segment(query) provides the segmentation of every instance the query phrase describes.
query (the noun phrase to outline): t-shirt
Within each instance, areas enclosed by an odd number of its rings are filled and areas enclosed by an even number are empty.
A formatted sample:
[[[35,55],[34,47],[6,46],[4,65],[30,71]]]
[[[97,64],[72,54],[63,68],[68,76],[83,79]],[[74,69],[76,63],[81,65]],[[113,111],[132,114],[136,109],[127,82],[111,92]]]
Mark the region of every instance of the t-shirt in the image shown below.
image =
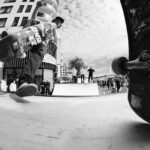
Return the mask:
[[[93,72],[95,72],[95,70],[93,69],[88,69],[89,75],[92,76],[93,76]]]
[[[86,75],[87,74],[87,70],[82,68],[80,71],[81,75]]]

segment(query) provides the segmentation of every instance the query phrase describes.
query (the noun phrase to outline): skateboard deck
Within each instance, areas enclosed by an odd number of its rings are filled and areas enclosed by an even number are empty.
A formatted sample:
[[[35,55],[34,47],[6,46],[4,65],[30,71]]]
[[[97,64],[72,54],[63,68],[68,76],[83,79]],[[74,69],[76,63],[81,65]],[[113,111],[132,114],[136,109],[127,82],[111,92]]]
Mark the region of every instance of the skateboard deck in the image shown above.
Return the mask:
[[[150,0],[120,0],[123,10],[125,18],[128,36],[129,48],[129,61],[123,57],[118,59],[114,60],[112,64],[112,67],[115,73],[119,74],[128,74],[129,81],[128,100],[131,107],[138,116],[139,116],[146,121],[150,123]]]
[[[20,58],[20,54],[29,50],[35,45],[42,43],[43,39],[48,35],[50,30],[49,30],[51,26],[49,23],[40,23],[40,24],[28,27],[21,30],[21,31],[10,34],[2,39],[0,42],[0,61],[5,62],[12,60],[16,58]]]

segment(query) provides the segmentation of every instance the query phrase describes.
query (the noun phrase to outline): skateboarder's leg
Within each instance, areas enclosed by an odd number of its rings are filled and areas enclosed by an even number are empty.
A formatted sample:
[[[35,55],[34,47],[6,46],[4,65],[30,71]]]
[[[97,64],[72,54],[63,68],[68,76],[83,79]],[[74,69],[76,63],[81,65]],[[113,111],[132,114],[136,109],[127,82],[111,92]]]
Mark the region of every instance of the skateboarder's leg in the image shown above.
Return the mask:
[[[35,46],[31,49],[29,53],[29,57],[26,64],[25,65],[19,78],[18,85],[19,87],[16,93],[17,94],[20,96],[25,96],[29,95],[27,96],[33,95],[35,94],[37,90],[37,87],[34,83],[33,85],[34,76],[36,71],[39,67],[44,57],[44,55],[46,51],[46,46],[43,44],[39,44]],[[30,91],[26,88],[29,88],[30,86]],[[26,93],[30,92],[29,93],[29,94]],[[24,84],[25,83],[27,84]]]
[[[25,64],[22,74],[24,75],[28,75],[29,76],[33,79],[36,71],[39,67],[42,62],[42,60],[43,60],[46,49],[46,46],[44,44],[40,44],[38,45],[33,47],[32,51],[31,49],[29,55],[30,55],[28,60],[27,64]]]

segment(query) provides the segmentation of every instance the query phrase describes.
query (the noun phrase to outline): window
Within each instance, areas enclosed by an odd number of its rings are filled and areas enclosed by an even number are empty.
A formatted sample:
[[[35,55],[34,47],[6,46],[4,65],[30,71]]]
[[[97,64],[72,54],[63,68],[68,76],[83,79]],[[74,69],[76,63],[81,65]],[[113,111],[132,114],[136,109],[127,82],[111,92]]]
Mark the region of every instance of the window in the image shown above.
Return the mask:
[[[24,5],[20,5],[18,10],[17,13],[21,13],[23,11]]]
[[[27,2],[27,0],[22,0],[22,2]]]
[[[37,16],[42,17],[44,17],[44,13],[38,12]]]
[[[30,0],[30,2],[34,2],[34,0]]]
[[[25,12],[30,12],[32,7],[32,5],[28,5]]]
[[[0,10],[0,14],[6,14],[11,12],[12,8],[12,6],[4,6],[6,7],[1,7]]]
[[[28,17],[23,17],[21,24],[21,26],[23,26],[27,23],[28,19]]]
[[[9,3],[16,2],[16,0],[5,0],[4,3]]]
[[[6,23],[7,19],[8,18],[0,18],[0,28],[4,27]]]
[[[17,26],[19,21],[19,17],[15,17],[13,22],[12,26]]]
[[[58,4],[59,4],[59,0],[56,0]]]

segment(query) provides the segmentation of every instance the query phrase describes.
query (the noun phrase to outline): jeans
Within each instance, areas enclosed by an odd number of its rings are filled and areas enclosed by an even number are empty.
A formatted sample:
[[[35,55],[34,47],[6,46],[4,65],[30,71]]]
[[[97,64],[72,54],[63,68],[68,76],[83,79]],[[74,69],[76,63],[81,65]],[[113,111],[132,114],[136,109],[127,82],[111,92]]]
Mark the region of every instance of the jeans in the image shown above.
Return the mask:
[[[89,83],[93,80],[93,76],[91,75],[89,75],[88,80]]]
[[[40,63],[41,64],[47,49],[46,45],[45,45],[42,43],[39,44],[34,46],[33,47],[30,51],[29,49],[29,58],[26,59],[28,59],[26,64],[24,66],[22,72],[19,77],[18,83],[18,87],[19,86],[24,83],[26,82],[29,83],[33,83],[36,70],[40,67]]]

